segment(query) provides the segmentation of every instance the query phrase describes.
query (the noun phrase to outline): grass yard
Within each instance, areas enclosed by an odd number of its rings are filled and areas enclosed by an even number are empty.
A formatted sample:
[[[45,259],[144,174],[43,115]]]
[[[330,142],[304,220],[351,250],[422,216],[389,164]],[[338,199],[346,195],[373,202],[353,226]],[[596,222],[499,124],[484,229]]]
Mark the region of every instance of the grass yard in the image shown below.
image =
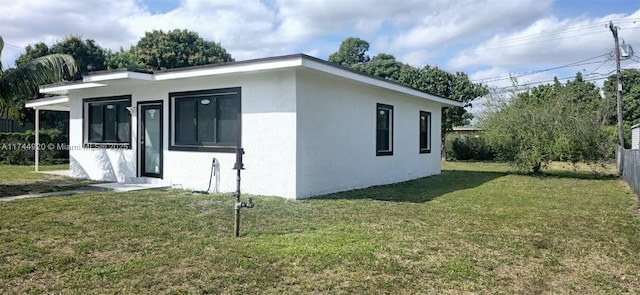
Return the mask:
[[[0,165],[0,197],[42,193],[57,191],[72,190],[76,188],[82,187],[91,182],[86,180],[74,179],[67,177],[56,175],[38,173],[34,172],[34,166]],[[68,164],[60,165],[48,165],[40,166],[40,171],[61,170],[65,170],[69,169]]]
[[[0,202],[0,294],[80,293],[111,294],[475,294],[601,294],[640,293],[640,226],[637,198],[625,184],[614,176],[576,171],[560,167],[539,176],[510,173],[507,165],[488,163],[446,163],[442,175],[399,184],[346,192],[306,201],[293,201],[272,197],[255,197],[256,208],[242,210],[241,238],[233,238],[233,199],[228,195],[200,195],[178,190],[119,193],[106,192]],[[1,181],[26,181],[27,172]]]

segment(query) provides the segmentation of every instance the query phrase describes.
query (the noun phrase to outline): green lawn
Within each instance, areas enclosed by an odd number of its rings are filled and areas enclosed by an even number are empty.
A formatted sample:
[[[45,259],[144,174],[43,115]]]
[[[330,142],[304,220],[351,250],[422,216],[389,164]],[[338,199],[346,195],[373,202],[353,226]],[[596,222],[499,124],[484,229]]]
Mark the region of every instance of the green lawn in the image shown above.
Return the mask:
[[[70,190],[85,186],[93,181],[75,179],[62,176],[34,172],[34,166],[0,165],[0,197],[42,193]],[[40,171],[60,170],[68,170],[68,164],[60,165],[44,165],[39,168]]]
[[[538,176],[510,173],[507,165],[487,163],[446,163],[442,175],[399,184],[352,191],[304,201],[293,201],[272,197],[255,197],[256,208],[242,210],[241,238],[233,238],[233,199],[228,195],[200,195],[178,190],[119,193],[104,192],[0,202],[0,294],[80,293],[111,294],[417,294],[599,294],[640,293],[640,222],[637,199],[628,187],[616,177],[569,170],[554,170]],[[29,173],[12,175],[14,181]]]

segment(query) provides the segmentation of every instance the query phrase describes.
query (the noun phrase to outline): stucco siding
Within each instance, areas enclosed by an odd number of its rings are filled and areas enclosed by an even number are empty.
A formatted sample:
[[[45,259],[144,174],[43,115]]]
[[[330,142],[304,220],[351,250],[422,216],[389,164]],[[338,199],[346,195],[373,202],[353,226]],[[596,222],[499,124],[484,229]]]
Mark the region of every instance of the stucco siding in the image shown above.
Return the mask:
[[[307,71],[297,71],[297,92],[298,96],[297,109],[297,196],[300,198],[375,185],[393,183],[440,173],[440,104],[373,87],[337,79]],[[391,104],[394,108],[394,123],[393,156],[376,156],[376,103]],[[419,153],[419,110],[431,112],[432,116],[431,136],[432,144],[431,153]]]
[[[136,172],[136,155],[134,149],[107,149],[87,148],[83,147],[83,99],[104,96],[113,96],[129,94],[125,91],[118,90],[112,91],[102,89],[95,91],[79,91],[69,95],[70,119],[69,136],[70,176],[78,178],[86,178],[96,180],[125,182],[131,177],[135,177]],[[133,119],[131,129],[136,128],[135,119]],[[132,137],[132,142],[136,138]]]
[[[291,198],[295,198],[295,132],[296,125],[295,102],[295,78],[293,70],[283,70],[267,74],[248,74],[182,79],[163,81],[140,81],[128,87],[104,87],[95,89],[75,91],[70,96],[70,166],[72,176],[99,180],[124,182],[138,175],[137,122],[137,113],[132,114],[131,132],[132,140],[132,148],[123,150],[82,148],[83,136],[82,99],[120,95],[131,95],[131,105],[135,106],[142,101],[162,100],[164,113],[163,136],[163,179],[179,188],[194,190],[205,190],[209,182],[212,158],[217,158],[219,165],[219,174],[213,181],[212,188],[217,186],[221,192],[236,191],[236,171],[232,169],[235,162],[235,153],[191,152],[169,150],[169,122],[170,118],[168,93],[172,92],[223,88],[230,87],[241,87],[242,129],[245,169],[242,173],[242,192],[254,194],[273,195]]]

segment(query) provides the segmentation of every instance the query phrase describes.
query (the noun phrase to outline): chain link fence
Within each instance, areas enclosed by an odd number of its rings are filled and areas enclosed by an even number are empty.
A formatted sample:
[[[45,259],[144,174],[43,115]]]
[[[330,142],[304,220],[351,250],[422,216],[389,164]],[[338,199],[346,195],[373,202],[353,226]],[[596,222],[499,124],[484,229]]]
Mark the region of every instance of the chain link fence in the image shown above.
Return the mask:
[[[640,150],[636,150],[626,149],[618,147],[618,151],[616,154],[616,162],[618,166],[618,171],[621,171],[623,179],[625,180],[634,191],[640,200]]]

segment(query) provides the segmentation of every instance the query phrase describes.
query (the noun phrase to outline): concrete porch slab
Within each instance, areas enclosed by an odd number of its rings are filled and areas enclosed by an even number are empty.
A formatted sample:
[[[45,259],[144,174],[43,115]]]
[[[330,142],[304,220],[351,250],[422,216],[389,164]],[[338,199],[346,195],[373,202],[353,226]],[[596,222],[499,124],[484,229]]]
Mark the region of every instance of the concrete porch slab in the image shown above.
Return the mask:
[[[116,182],[112,183],[107,183],[91,184],[88,186],[100,189],[104,191],[108,191],[123,192],[140,190],[153,189],[158,189],[171,188],[171,185],[165,184],[141,183],[131,183]]]

